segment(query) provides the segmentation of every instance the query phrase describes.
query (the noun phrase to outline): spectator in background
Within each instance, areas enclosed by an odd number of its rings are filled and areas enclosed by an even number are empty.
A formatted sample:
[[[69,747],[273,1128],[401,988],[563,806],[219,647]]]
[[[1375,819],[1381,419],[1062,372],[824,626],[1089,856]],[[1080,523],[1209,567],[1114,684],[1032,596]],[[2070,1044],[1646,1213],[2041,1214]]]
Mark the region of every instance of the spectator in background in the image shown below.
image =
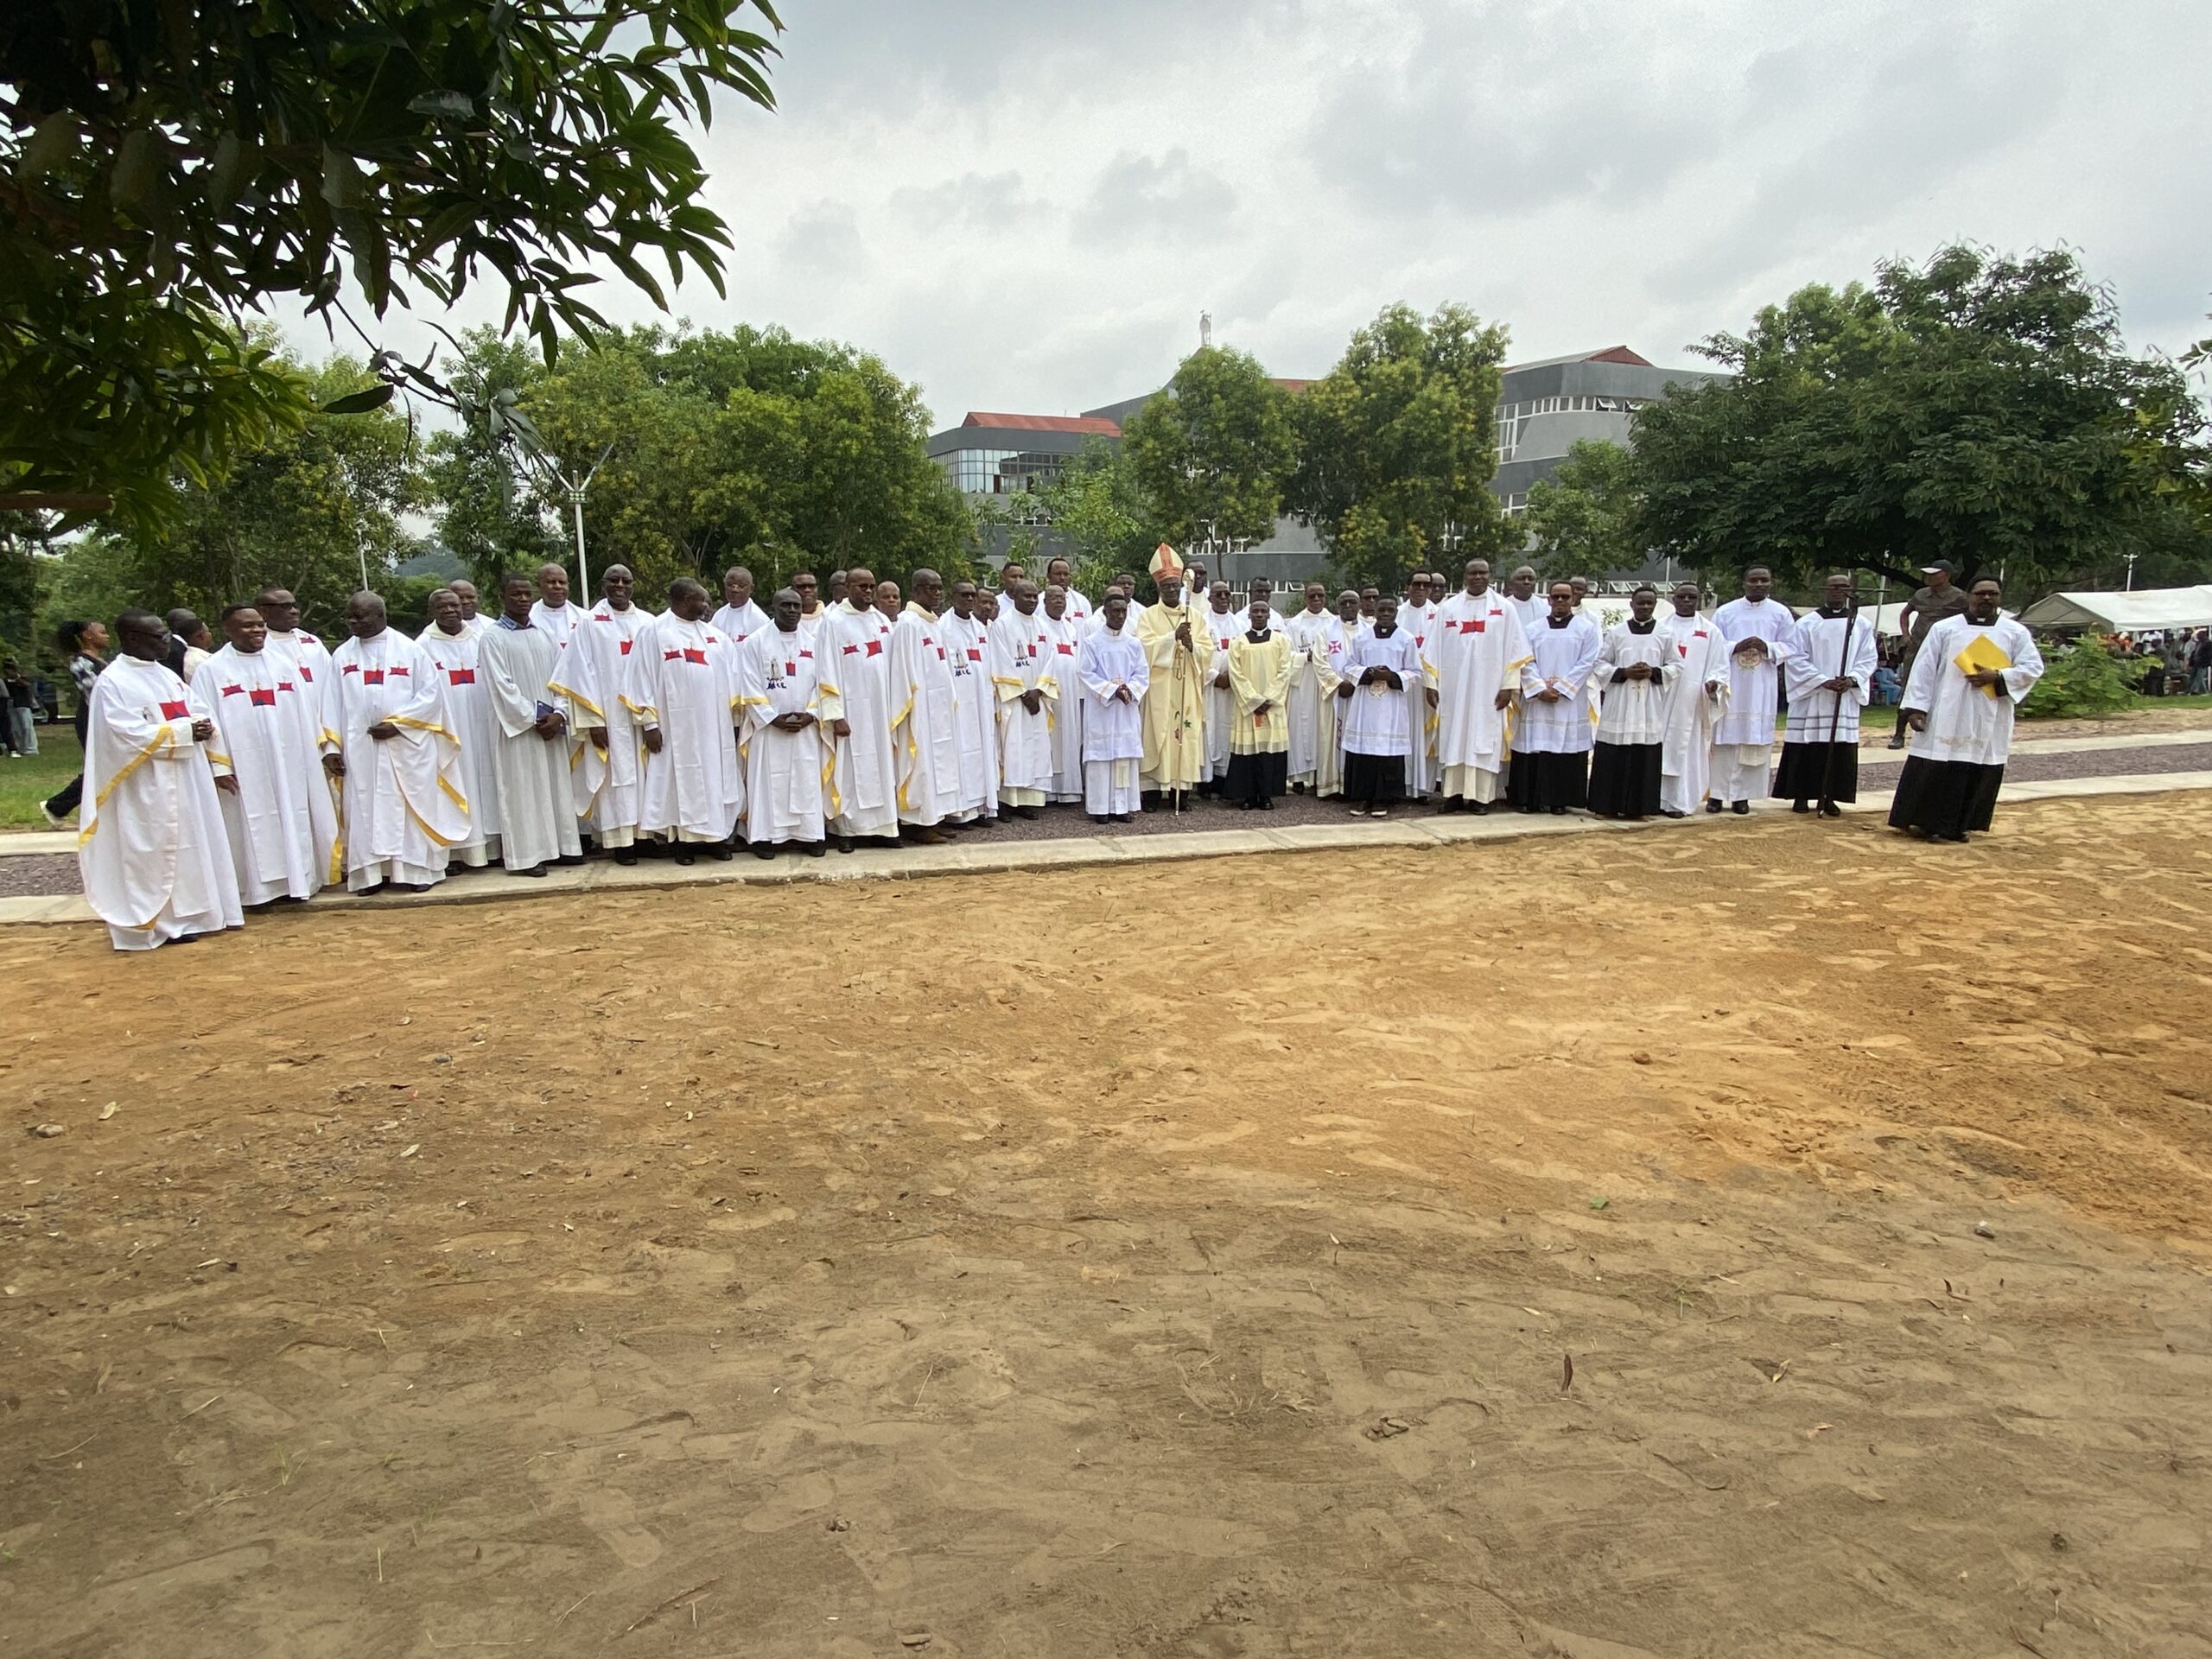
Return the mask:
[[[2212,629],[2198,629],[2189,658],[2190,673],[2189,693],[2193,696],[2203,696],[2212,691]]]
[[[0,669],[4,683],[6,740],[15,757],[35,756],[39,753],[35,729],[36,695],[35,686],[14,658],[8,658]]]
[[[164,619],[170,638],[165,663],[179,677],[188,683],[194,671],[211,656],[213,644],[211,630],[190,608],[179,607],[169,610]]]
[[[1902,689],[1900,678],[1895,668],[1885,662],[1878,666],[1872,676],[1872,701],[1875,706],[1885,707],[1894,706],[1898,700]]]
[[[92,690],[104,667],[110,637],[105,624],[94,620],[73,620],[65,623],[59,632],[60,644],[69,654],[68,667],[75,690],[74,728],[80,747],[85,741]],[[82,793],[83,776],[81,770],[60,791],[43,803],[41,810],[54,829],[66,829],[67,817],[76,811]]]
[[[1948,560],[1937,560],[1922,568],[1926,585],[1916,591],[1900,615],[1900,627],[1906,642],[1897,666],[1900,680],[1908,680],[1921,644],[1936,623],[1953,615],[1964,615],[1967,607],[1967,594],[1955,582],[1955,569]],[[1893,750],[1904,748],[1908,734],[1904,723],[1900,721],[1887,746]]]

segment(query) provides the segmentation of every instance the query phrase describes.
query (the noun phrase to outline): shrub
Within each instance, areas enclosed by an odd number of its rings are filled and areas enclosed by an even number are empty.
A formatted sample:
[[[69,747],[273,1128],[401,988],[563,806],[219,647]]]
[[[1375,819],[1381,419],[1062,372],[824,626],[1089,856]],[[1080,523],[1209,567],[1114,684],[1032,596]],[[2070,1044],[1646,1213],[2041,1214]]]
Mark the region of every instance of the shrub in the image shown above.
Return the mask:
[[[2103,715],[2130,708],[2138,701],[2125,664],[2107,650],[2101,639],[2093,633],[2083,633],[2069,645],[2051,647],[2045,653],[2046,671],[2023,703],[2021,713],[2030,717],[2072,717]]]

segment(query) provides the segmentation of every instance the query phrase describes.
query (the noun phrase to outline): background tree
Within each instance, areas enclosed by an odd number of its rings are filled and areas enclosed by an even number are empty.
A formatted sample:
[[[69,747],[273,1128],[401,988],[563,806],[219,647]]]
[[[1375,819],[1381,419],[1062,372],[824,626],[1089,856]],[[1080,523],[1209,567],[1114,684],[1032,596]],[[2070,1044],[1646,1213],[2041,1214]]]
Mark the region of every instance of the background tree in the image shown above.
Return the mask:
[[[328,633],[338,628],[346,599],[359,587],[364,561],[372,587],[385,594],[397,620],[411,620],[413,592],[401,588],[396,568],[421,550],[404,520],[429,499],[414,435],[405,418],[386,407],[353,416],[316,413],[237,460],[218,482],[182,491],[177,512],[157,528],[74,538],[48,570],[48,597],[43,610],[49,624],[67,616],[111,617],[124,603],[159,610],[186,604],[213,622],[222,607],[274,582],[291,588],[301,596],[311,628]],[[318,403],[334,402],[377,380],[359,361],[339,357],[314,370],[288,366]]]
[[[1633,472],[1643,495],[1644,539],[1710,574],[1767,562],[1783,582],[1807,582],[1828,567],[1862,566],[1912,583],[1922,563],[1950,558],[1966,577],[2000,567],[2017,590],[2117,574],[2126,552],[2202,538],[2186,504],[2186,482],[2202,476],[2203,415],[2173,364],[2126,354],[2110,296],[2088,282],[2071,252],[2034,252],[2021,260],[1951,246],[1923,265],[1883,264],[1872,288],[1813,286],[1760,313],[1747,335],[1714,335],[1699,350],[1736,372],[1733,378],[1675,392],[1637,412]]]
[[[520,448],[486,415],[491,409],[513,406],[543,373],[542,366],[524,346],[485,327],[463,336],[450,376],[454,388],[468,412],[460,425],[434,433],[426,443],[425,482],[435,502],[437,538],[481,581],[505,567],[533,568],[567,545],[562,528],[550,524],[535,493]]]
[[[550,360],[563,331],[591,333],[605,325],[583,296],[600,258],[661,302],[648,258],[720,282],[728,229],[703,201],[704,174],[683,129],[710,123],[718,92],[769,107],[768,38],[739,26],[748,0],[605,0],[588,7],[428,0],[392,6],[372,0],[11,0],[0,19],[0,507],[52,507],[79,521],[111,501],[124,524],[139,530],[173,512],[172,474],[204,486],[235,453],[304,419],[306,394],[233,329],[267,295],[302,296],[313,313],[334,307],[347,273],[379,316],[413,287],[445,306],[486,272],[506,291],[505,327],[525,323]],[[387,378],[435,387],[427,369],[385,359]],[[780,28],[765,0],[748,1],[768,26]]]
[[[1273,536],[1298,452],[1288,396],[1248,353],[1208,346],[1185,359],[1163,391],[1148,401],[1124,426],[1125,453],[1154,512],[1153,542],[1189,543],[1210,536],[1223,540],[1262,541]]]
[[[925,448],[928,422],[918,392],[874,357],[844,346],[795,340],[780,328],[698,334],[641,328],[607,334],[553,365],[503,378],[505,346],[486,335],[470,340],[470,384],[513,387],[525,429],[563,474],[579,477],[607,451],[583,505],[592,570],[618,559],[632,566],[648,603],[678,574],[715,579],[730,562],[747,563],[764,589],[798,569],[870,562],[889,573],[930,563],[950,575],[967,569],[975,532],[965,505]],[[471,431],[441,442],[435,475],[445,499],[448,543],[482,576],[516,561],[530,532],[552,532],[529,550],[569,561],[568,503],[526,460],[521,444]]]
[[[1528,509],[1521,524],[1535,540],[1535,560],[1545,573],[1591,575],[1641,567],[1646,557],[1637,521],[1640,510],[1630,450],[1610,442],[1585,440],[1573,443],[1553,479],[1537,480],[1529,489]]]
[[[1355,334],[1344,357],[1326,378],[1309,387],[1294,405],[1303,453],[1289,493],[1292,509],[1318,529],[1344,575],[1391,587],[1412,569],[1435,563],[1437,542],[1449,525],[1457,529],[1456,556],[1500,555],[1517,542],[1489,484],[1496,468],[1494,423],[1507,338],[1502,327],[1483,325],[1466,308],[1447,304],[1426,321],[1408,306],[1396,303]]]
[[[1058,553],[1070,558],[1077,587],[1096,598],[1116,573],[1125,569],[1144,571],[1161,537],[1156,527],[1161,521],[1129,457],[1103,440],[1093,438],[1037,497],[1052,529],[1046,556]]]

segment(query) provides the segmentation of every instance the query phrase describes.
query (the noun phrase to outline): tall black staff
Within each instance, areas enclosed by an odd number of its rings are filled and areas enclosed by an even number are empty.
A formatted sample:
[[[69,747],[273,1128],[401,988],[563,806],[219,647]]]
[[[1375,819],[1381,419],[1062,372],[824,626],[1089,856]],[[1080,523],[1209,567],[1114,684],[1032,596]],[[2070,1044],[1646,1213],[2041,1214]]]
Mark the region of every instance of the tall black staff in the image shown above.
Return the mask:
[[[1840,810],[1833,798],[1833,779],[1844,692],[1840,690],[1831,692],[1835,702],[1832,713],[1830,734],[1823,760],[1823,772],[1819,808],[1821,816],[1840,816]],[[1847,672],[1855,625],[1860,602],[1854,570],[1836,677],[1842,677]]]

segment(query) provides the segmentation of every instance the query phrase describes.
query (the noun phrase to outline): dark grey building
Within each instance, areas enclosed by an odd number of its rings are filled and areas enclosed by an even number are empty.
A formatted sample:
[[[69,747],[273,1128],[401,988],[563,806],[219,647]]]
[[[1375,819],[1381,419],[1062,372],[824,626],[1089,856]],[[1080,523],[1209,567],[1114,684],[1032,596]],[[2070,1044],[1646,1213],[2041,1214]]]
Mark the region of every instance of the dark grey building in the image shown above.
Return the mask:
[[[1491,486],[1510,515],[1525,512],[1530,486],[1555,474],[1573,442],[1588,438],[1628,444],[1634,410],[1663,397],[1669,385],[1694,385],[1724,377],[1713,372],[1660,368],[1624,345],[1505,368],[1496,416],[1497,470]],[[966,494],[1016,495],[1041,486],[1089,442],[1100,438],[1118,446],[1123,424],[1155,396],[1156,391],[1065,417],[970,412],[961,425],[931,437],[927,449]],[[1215,548],[1206,553],[1214,573],[1242,589],[1255,575],[1292,583],[1325,569],[1328,557],[1312,528],[1287,517],[1278,521],[1275,535],[1262,543]],[[1276,383],[1295,394],[1313,383],[1287,378]]]
[[[1118,446],[1122,435],[1119,422],[1091,414],[1080,416],[1052,416],[970,411],[959,426],[931,436],[926,446],[928,455],[945,469],[956,486],[966,494],[1017,495],[1043,486],[1090,442],[1102,437]]]
[[[1605,441],[1625,446],[1630,442],[1632,412],[1663,397],[1669,385],[1692,386],[1726,377],[1715,372],[1659,368],[1624,345],[1505,368],[1496,418],[1496,445],[1499,464],[1491,485],[1510,514],[1525,511],[1531,485],[1554,475],[1573,442],[1585,440]]]

